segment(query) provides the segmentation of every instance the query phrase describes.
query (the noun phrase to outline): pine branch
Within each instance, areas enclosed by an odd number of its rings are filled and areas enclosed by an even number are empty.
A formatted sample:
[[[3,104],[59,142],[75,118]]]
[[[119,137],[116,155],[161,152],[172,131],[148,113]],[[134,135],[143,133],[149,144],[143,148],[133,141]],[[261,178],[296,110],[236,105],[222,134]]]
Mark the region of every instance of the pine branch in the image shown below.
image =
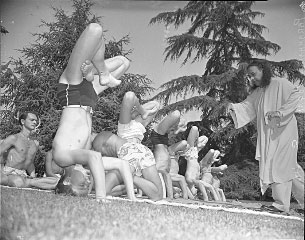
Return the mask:
[[[177,110],[178,110],[182,112],[186,112],[191,110],[205,108],[211,108],[217,105],[217,101],[213,98],[208,96],[196,96],[185,100],[178,101],[174,103],[168,105],[162,108],[158,113],[158,117],[161,116],[163,116],[172,111]]]

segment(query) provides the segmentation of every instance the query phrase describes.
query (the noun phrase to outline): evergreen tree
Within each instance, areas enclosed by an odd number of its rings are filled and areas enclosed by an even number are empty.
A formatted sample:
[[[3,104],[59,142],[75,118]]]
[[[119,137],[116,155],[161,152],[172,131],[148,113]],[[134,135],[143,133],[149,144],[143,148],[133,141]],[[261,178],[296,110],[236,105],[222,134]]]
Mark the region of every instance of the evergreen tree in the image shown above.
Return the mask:
[[[254,22],[255,18],[265,16],[260,12],[250,10],[255,2],[251,1],[190,1],[181,9],[171,12],[164,12],[151,19],[150,24],[163,23],[167,26],[172,25],[176,29],[189,22],[191,26],[181,34],[168,37],[165,52],[165,61],[173,61],[182,59],[182,65],[198,61],[207,60],[206,64],[202,69],[202,76],[193,75],[179,77],[161,85],[161,92],[152,98],[164,101],[164,107],[159,114],[163,115],[175,109],[185,112],[196,109],[201,111],[201,121],[188,123],[188,126],[194,125],[198,126],[201,133],[209,136],[209,142],[199,155],[199,161],[210,148],[216,148],[225,154],[219,163],[231,165],[222,181],[222,186],[231,198],[236,197],[248,199],[258,199],[260,195],[258,172],[258,162],[254,160],[257,134],[255,122],[251,122],[241,129],[235,129],[231,117],[226,114],[226,107],[229,102],[237,103],[243,101],[249,93],[245,77],[247,63],[253,60],[266,61],[271,65],[274,76],[285,77],[290,81],[305,85],[305,76],[299,71],[304,70],[302,62],[294,59],[277,62],[268,60],[268,56],[275,54],[280,50],[280,46],[264,38],[262,34],[266,27]],[[180,159],[180,167],[185,168],[185,163]],[[171,99],[176,98],[176,103]],[[180,174],[186,169],[181,169]]]
[[[165,49],[165,60],[177,60],[184,57],[182,64],[207,59],[206,67],[202,69],[203,75],[183,76],[161,85],[162,91],[152,98],[162,100],[165,106],[161,112],[162,116],[175,108],[185,112],[193,109],[200,109],[202,114],[202,121],[196,124],[201,128],[212,130],[209,136],[212,142],[216,143],[225,151],[227,164],[242,160],[246,156],[254,156],[256,136],[255,124],[249,124],[241,129],[236,130],[225,111],[228,102],[242,102],[248,94],[246,82],[244,78],[246,63],[254,59],[270,62],[275,76],[286,76],[292,82],[298,81],[305,85],[305,76],[299,71],[304,69],[301,61],[295,60],[287,60],[279,62],[269,61],[264,58],[280,51],[280,46],[275,43],[265,40],[262,34],[266,27],[262,25],[254,23],[255,18],[259,16],[264,17],[263,13],[251,10],[254,1],[189,1],[184,8],[171,12],[161,13],[151,19],[150,24],[163,23],[167,26],[172,24],[176,29],[185,23],[191,23],[190,27],[184,33],[166,38],[168,45]],[[184,99],[171,103],[173,96],[177,100]],[[261,55],[261,59],[254,58]]]
[[[1,67],[1,87],[3,91],[1,95],[1,104],[4,108],[1,112],[1,139],[20,131],[17,119],[19,113],[27,111],[35,111],[39,115],[41,124],[39,127],[40,133],[36,136],[40,143],[47,150],[51,149],[52,140],[52,136],[56,131],[58,126],[61,113],[61,108],[56,97],[58,79],[66,66],[71,52],[79,36],[89,23],[100,23],[100,17],[91,14],[90,10],[94,4],[89,0],[73,0],[73,11],[69,16],[63,9],[53,8],[56,21],[52,22],[42,21],[41,27],[46,30],[42,32],[33,34],[36,38],[35,42],[28,47],[21,48],[22,57],[18,59],[12,59]],[[123,98],[124,92],[132,89],[142,101],[147,94],[154,89],[150,87],[151,81],[144,75],[128,73],[122,77],[122,84],[118,87],[114,89],[107,89],[99,98],[97,108],[93,116],[93,128],[97,131],[104,129],[113,131],[116,129],[119,106]],[[105,59],[118,55],[122,55],[128,57],[130,50],[124,50],[129,43],[129,36],[127,35],[118,40],[111,40],[106,43]],[[40,151],[35,160],[36,171],[43,175],[44,167],[44,157]]]

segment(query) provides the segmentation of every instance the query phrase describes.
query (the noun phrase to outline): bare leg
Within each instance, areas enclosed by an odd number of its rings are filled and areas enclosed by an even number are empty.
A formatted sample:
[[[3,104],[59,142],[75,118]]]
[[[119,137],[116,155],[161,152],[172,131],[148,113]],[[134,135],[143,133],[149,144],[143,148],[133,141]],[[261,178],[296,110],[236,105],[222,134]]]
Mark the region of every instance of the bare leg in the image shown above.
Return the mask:
[[[116,196],[118,197],[126,194],[126,189],[125,185],[118,185],[114,187],[111,192],[111,196]]]
[[[189,188],[188,186],[187,188],[188,198],[192,200],[195,198],[190,189]]]
[[[196,196],[197,192],[196,188],[195,187],[195,180],[187,178],[186,177],[186,181],[189,189],[192,194],[192,195]]]
[[[103,32],[102,28],[99,24],[95,23],[91,23],[86,28],[80,36],[75,45],[70,56],[67,66],[60,78],[59,82],[73,84],[78,84],[82,82],[82,78],[81,65],[87,60],[92,60],[95,55],[103,42]]]
[[[129,68],[130,64],[130,62],[126,57],[122,56],[116,56],[105,60],[105,63],[107,68],[114,78],[119,79],[120,79]]]
[[[160,104],[156,101],[150,101],[146,103],[141,106],[148,112],[147,118],[144,120],[142,117],[138,116],[135,117],[135,120],[139,122],[145,127],[152,121],[160,108]]]
[[[115,83],[116,86],[120,84],[121,82],[122,81],[118,80],[112,76],[110,72],[105,63],[104,57],[105,51],[105,46],[104,39],[102,39],[100,47],[94,56],[92,60],[92,62],[94,66],[97,70],[98,72],[100,85],[107,85],[112,84],[109,82]]]
[[[207,167],[208,163],[213,161],[214,151],[215,153],[214,149],[210,149],[209,151],[199,163],[201,171],[203,167]]]
[[[177,134],[181,132],[183,132],[187,130],[187,123],[185,119],[184,118],[180,118],[180,120],[177,127],[176,131],[173,133]]]
[[[217,189],[220,196],[221,201],[226,202],[226,198],[222,189],[219,188]]]
[[[55,189],[56,186],[59,180],[59,178],[55,177],[45,177],[43,178],[37,178],[29,179],[25,179],[25,182],[26,186],[31,187],[35,187],[41,189],[51,190]]]
[[[218,195],[215,190],[213,186],[210,184],[200,180],[199,182],[201,182],[205,187],[212,195],[212,197],[213,197],[215,201],[219,201],[219,199]]]
[[[196,142],[199,136],[199,134],[198,127],[196,126],[192,126],[188,135],[187,142],[190,146],[191,147],[193,147],[197,145]]]
[[[161,121],[157,126],[156,128],[156,132],[162,135],[163,135],[169,132],[171,128],[175,128],[178,124],[180,120],[180,113],[177,109],[176,111],[174,111],[169,114],[163,119]]]
[[[219,201],[221,201],[222,198],[218,190],[219,189],[217,189],[213,187],[215,190],[215,192],[217,196]]]
[[[185,149],[187,146],[187,142],[186,140],[182,140],[182,141],[176,143],[171,145],[171,146],[168,147],[169,154],[173,154],[179,151],[185,150]]]
[[[118,86],[121,82],[121,81],[116,79],[109,73],[103,73],[99,75],[95,75],[94,72],[96,72],[96,70],[95,66],[92,61],[88,60],[86,60],[81,66],[81,70],[83,75],[86,80],[91,82],[96,81],[98,81],[100,86],[109,87],[114,87]]]
[[[106,194],[111,196],[113,188],[123,183],[123,180],[118,170],[110,170],[112,171],[108,171],[105,176],[106,190]]]
[[[171,178],[171,179],[174,185],[174,182],[177,182],[182,191],[182,196],[184,199],[188,199],[188,197],[187,184],[185,179],[184,176],[177,174],[170,174]]]
[[[117,158],[109,157],[102,157],[104,165],[106,171],[115,169],[119,171],[124,183],[125,184],[128,198],[132,200],[136,200],[136,198],[134,192],[133,179],[132,175],[132,171],[133,169],[131,170],[130,166],[128,162]]]
[[[204,184],[200,181],[197,180],[195,183],[198,189],[199,189],[203,196],[203,200],[205,201],[209,201],[208,195]]]
[[[148,117],[149,113],[149,111],[148,111],[142,107],[142,106],[139,102],[139,100],[134,93],[130,91],[125,93],[121,106],[119,121],[121,124],[125,124],[129,123],[132,119],[132,111],[135,106],[137,110],[141,115],[144,120],[145,119]]]
[[[170,197],[168,198],[173,199],[173,187],[171,178],[170,174],[166,171],[160,170],[157,171],[160,173],[161,173],[164,180],[164,181],[166,188],[167,197]]]
[[[143,178],[142,177],[134,176],[134,182],[137,187],[141,188],[146,195],[152,200],[157,201],[157,200],[161,200],[162,198],[163,193],[161,180],[158,174],[158,172],[154,164],[153,166],[146,168],[142,170]]]
[[[105,51],[105,47],[104,40],[101,46],[95,55],[92,61],[94,65],[98,71],[101,76],[105,75],[109,77],[108,78],[110,85],[110,87],[114,87],[112,86],[113,85],[117,86],[122,81],[118,80],[125,72],[126,72],[129,67],[130,64],[128,59],[122,56],[117,56],[109,59],[103,60],[106,58],[104,57]],[[100,81],[101,86],[102,85],[107,85],[107,79],[104,83]],[[104,80],[100,76],[100,80]]]

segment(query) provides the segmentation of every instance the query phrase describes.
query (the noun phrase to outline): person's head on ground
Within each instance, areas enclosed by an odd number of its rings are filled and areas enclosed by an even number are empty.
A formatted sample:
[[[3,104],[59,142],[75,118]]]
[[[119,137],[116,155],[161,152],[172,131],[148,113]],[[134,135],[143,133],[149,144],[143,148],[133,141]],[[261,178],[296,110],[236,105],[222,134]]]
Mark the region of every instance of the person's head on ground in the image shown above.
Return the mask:
[[[76,196],[87,196],[89,191],[90,181],[89,172],[80,165],[76,165],[70,168],[70,174],[64,174],[60,179],[55,189],[55,193]]]
[[[271,67],[270,66],[267,62],[263,61],[252,61],[247,67],[247,77],[249,81],[250,86],[254,89],[258,87],[267,87],[270,83],[272,75]]]

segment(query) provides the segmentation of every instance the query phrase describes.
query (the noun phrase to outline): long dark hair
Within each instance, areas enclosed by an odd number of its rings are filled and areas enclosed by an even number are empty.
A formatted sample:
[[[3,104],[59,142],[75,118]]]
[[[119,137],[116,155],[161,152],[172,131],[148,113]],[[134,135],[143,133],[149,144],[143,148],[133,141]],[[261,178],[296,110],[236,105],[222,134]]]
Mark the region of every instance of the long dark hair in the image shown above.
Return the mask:
[[[262,70],[263,75],[262,78],[261,85],[260,87],[264,88],[268,86],[270,84],[272,75],[273,75],[272,72],[270,64],[266,61],[261,61],[255,60],[248,64],[247,69],[248,71],[250,67],[255,66],[261,70]],[[255,86],[251,89],[253,90],[258,87],[256,86]]]

